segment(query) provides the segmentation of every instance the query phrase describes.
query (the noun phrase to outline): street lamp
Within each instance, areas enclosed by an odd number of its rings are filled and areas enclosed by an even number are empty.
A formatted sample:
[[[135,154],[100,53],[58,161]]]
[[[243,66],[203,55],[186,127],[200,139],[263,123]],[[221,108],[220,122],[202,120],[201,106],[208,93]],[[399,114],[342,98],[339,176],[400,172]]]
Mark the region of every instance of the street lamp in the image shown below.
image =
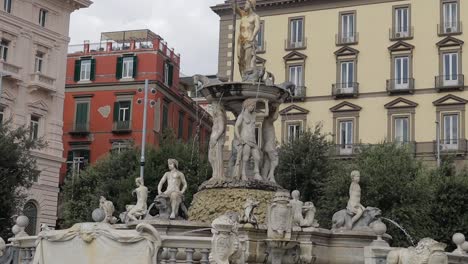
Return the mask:
[[[138,93],[144,93],[144,97],[143,99],[139,98],[137,99],[137,103],[139,104],[143,104],[144,109],[143,112],[143,125],[142,134],[141,147],[140,168],[140,177],[143,183],[144,181],[144,176],[145,154],[146,136],[147,118],[148,96],[149,82],[147,78],[145,81],[144,89],[140,88],[138,88]],[[149,100],[151,101],[149,102],[151,109],[157,103],[153,100]],[[156,89],[152,87],[151,92],[153,95],[156,94]]]
[[[441,164],[440,155],[440,124],[438,120],[436,122],[435,120],[436,126],[436,142],[437,160],[437,167],[439,168]]]

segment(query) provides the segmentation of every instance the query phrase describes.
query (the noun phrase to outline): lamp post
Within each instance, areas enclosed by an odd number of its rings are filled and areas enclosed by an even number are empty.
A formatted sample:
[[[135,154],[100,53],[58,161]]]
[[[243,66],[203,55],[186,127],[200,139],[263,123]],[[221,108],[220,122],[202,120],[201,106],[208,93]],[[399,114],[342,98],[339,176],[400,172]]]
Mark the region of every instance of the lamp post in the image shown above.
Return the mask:
[[[145,81],[144,88],[138,88],[138,93],[144,93],[144,95],[143,99],[139,98],[137,99],[137,103],[139,104],[143,104],[143,125],[142,132],[141,147],[140,168],[140,177],[143,183],[144,181],[144,176],[145,156],[146,138],[147,120],[147,116],[148,98],[149,82],[147,78]],[[150,107],[154,106],[156,102],[154,100],[150,100]],[[156,94],[156,90],[154,87],[151,91],[152,95]]]
[[[436,145],[437,163],[437,167],[439,168],[441,164],[440,155],[440,125],[439,121],[435,121],[436,125]]]

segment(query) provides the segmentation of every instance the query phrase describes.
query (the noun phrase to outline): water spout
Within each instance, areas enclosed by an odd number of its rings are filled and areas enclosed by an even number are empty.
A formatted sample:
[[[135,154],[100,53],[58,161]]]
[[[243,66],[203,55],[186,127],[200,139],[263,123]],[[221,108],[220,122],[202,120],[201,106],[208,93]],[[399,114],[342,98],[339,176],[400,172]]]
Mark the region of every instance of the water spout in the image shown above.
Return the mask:
[[[190,234],[188,233],[193,233],[201,231],[211,230],[213,228],[202,228],[204,229],[199,229],[187,231],[180,234],[181,235]]]
[[[389,222],[398,228],[403,232],[410,243],[411,243],[414,248],[415,246],[415,244],[413,239],[407,231],[403,227],[393,220],[392,220],[388,218],[382,217],[380,218]]]

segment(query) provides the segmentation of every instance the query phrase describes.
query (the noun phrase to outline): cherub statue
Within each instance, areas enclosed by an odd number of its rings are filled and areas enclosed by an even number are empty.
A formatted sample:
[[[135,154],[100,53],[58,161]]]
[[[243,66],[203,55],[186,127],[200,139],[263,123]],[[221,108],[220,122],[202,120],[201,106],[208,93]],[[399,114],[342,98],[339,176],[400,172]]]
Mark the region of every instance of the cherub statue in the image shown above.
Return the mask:
[[[126,211],[123,215],[122,220],[124,222],[132,221],[136,221],[142,217],[146,216],[147,209],[148,187],[144,186],[143,182],[141,178],[136,178],[135,183],[137,187],[136,189],[131,192],[133,196],[136,192],[137,197],[137,201],[136,205],[127,205],[126,207]]]
[[[98,207],[104,211],[105,215],[103,222],[111,224],[115,224],[117,222],[117,218],[113,216],[113,214],[115,210],[115,208],[112,202],[113,201],[109,201],[103,196],[101,196],[100,199],[100,206]]]
[[[244,212],[241,219],[241,223],[248,223],[253,225],[256,226],[258,225],[257,217],[255,215],[255,209],[258,207],[259,203],[258,201],[254,199],[249,197],[246,201],[243,207],[244,207]]]

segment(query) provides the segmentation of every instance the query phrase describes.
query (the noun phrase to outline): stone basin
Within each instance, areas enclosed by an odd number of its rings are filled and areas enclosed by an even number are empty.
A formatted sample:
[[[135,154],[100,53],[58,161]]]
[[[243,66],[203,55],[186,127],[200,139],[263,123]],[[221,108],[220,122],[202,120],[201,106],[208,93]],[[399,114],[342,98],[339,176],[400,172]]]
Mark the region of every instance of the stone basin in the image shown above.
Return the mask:
[[[268,86],[263,83],[235,82],[224,82],[226,83],[210,84],[203,87],[198,91],[211,103],[215,101],[219,101],[223,103],[227,111],[231,111],[236,113],[240,113],[242,109],[242,103],[249,98],[254,98],[265,99],[273,103],[283,103],[290,95],[289,91],[275,85]],[[259,110],[263,109],[263,104],[259,104]]]

